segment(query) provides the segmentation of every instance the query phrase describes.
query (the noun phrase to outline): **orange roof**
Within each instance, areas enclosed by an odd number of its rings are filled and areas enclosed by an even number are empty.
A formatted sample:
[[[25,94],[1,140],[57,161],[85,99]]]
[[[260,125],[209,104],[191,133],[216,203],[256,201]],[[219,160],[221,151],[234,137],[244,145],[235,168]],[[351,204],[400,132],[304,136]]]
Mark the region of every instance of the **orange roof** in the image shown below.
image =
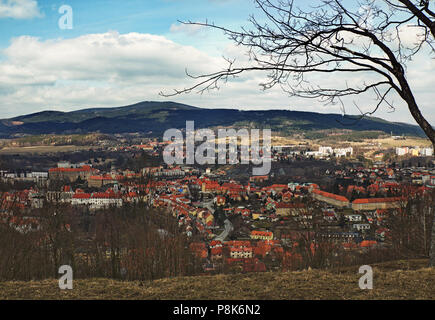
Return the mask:
[[[119,194],[111,193],[110,193],[97,192],[92,194],[92,198],[107,198],[105,199],[114,198],[119,198]]]
[[[282,188],[287,189],[288,187],[287,185],[281,184],[274,184],[269,187],[271,188]]]
[[[96,169],[93,169],[89,166],[86,165],[78,168],[51,168],[50,167],[49,172],[79,172],[95,170]]]
[[[285,203],[279,202],[277,203],[276,204],[276,208],[305,208],[305,205],[301,203]]]
[[[360,243],[360,247],[370,247],[377,244],[377,242],[372,240],[364,240]]]
[[[349,202],[349,201],[346,197],[323,191],[316,189],[315,189],[311,192],[328,198],[329,198],[340,201],[345,202]]]
[[[221,255],[222,253],[222,248],[220,247],[218,248],[212,248],[211,251],[211,255]]]
[[[113,180],[113,178],[111,176],[107,175],[103,176],[90,176],[90,178],[88,179],[95,180]]]
[[[73,195],[73,198],[76,199],[89,199],[91,196],[91,194],[87,193],[77,193]]]
[[[399,197],[391,197],[389,198],[369,198],[357,199],[352,202],[354,204],[375,203],[390,202],[396,202],[405,200]]]
[[[272,236],[272,232],[269,232],[263,231],[254,230],[252,231],[251,232],[252,235],[267,236]]]

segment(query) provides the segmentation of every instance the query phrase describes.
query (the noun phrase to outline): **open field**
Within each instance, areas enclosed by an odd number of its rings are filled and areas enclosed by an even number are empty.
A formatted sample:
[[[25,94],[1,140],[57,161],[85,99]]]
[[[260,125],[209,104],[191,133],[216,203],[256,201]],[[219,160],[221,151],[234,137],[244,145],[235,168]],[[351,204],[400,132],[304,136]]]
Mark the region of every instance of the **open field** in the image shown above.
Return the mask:
[[[304,299],[435,299],[435,268],[425,268],[428,260],[412,260],[386,263],[373,265],[374,277],[373,290],[360,290],[358,283],[359,278],[358,267],[349,267],[345,269],[332,271],[309,270],[297,272],[274,272],[175,278],[143,282],[126,282],[104,279],[74,280],[74,290],[59,290],[57,280],[50,280],[30,282],[6,282],[0,283],[0,299],[142,299],[149,300],[160,299],[164,300],[177,299],[197,300],[202,299],[266,299],[283,300]]]
[[[390,137],[386,138],[370,139],[364,139],[360,141],[354,141],[338,140],[336,141],[330,140],[330,137],[326,137],[323,139],[294,139],[289,137],[277,136],[272,136],[272,145],[297,145],[301,143],[307,143],[311,145],[311,147],[325,146],[341,147],[345,145],[358,146],[362,146],[371,145],[379,147],[386,149],[391,148],[402,147],[406,146],[413,147],[417,146],[424,147],[430,147],[431,143],[429,139],[417,137],[407,137],[406,140],[395,140]]]
[[[336,146],[338,147],[343,145],[362,146],[371,145],[379,147],[384,149],[409,146],[407,147],[413,147],[417,146],[422,147],[431,147],[431,141],[425,138],[413,137],[407,137],[406,140],[395,140],[390,137],[386,138],[370,139],[365,139],[361,141],[347,141],[345,140],[333,142],[333,141],[322,139],[317,140],[310,142],[314,145],[325,145]]]
[[[41,146],[19,147],[7,147],[0,149],[0,154],[21,154],[36,153],[40,154],[44,153],[65,152],[70,152],[82,150],[88,150],[94,148],[93,146],[81,146],[67,145],[62,146]]]
[[[288,137],[282,136],[272,136],[272,145],[276,146],[280,146],[297,145],[311,142],[313,142],[307,139],[296,139]]]
[[[417,146],[424,147],[428,147],[432,146],[430,140],[424,138],[412,137],[407,137],[406,140],[395,140],[391,138],[377,139],[372,142],[381,143],[381,147],[389,147],[391,148],[408,146],[413,147]]]

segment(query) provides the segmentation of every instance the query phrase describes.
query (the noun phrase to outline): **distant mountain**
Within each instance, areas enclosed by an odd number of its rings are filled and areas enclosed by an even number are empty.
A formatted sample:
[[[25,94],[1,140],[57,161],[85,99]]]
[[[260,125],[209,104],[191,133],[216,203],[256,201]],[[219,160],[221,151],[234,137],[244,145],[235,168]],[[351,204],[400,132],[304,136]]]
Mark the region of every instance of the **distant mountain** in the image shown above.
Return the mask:
[[[158,137],[168,128],[185,128],[185,120],[195,120],[195,128],[214,127],[218,126],[233,127],[270,128],[274,131],[289,133],[330,129],[347,129],[359,131],[381,131],[398,135],[407,135],[424,136],[423,131],[417,126],[403,123],[389,122],[380,118],[370,117],[359,119],[355,116],[344,116],[337,114],[324,114],[318,113],[280,110],[243,111],[234,109],[206,109],[173,102],[153,102],[148,101],[122,107],[85,109],[71,112],[46,111],[0,120],[0,136],[5,138],[20,134],[64,134],[97,132],[106,133],[131,133],[135,132],[150,133]]]

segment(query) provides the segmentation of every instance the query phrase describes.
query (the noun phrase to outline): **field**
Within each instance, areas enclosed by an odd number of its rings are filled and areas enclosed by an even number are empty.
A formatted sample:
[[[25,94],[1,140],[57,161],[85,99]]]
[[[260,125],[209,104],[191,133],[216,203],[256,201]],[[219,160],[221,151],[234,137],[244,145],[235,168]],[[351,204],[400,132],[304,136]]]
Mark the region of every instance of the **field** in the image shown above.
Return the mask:
[[[431,143],[429,139],[417,137],[408,137],[404,140],[394,140],[393,138],[389,137],[373,139],[361,139],[361,141],[351,141],[344,138],[346,136],[328,136],[318,139],[294,139],[289,137],[277,136],[272,136],[272,145],[297,145],[301,143],[308,143],[315,151],[320,146],[328,146],[337,147],[350,146],[357,147],[366,146],[370,145],[385,149],[408,146],[409,147],[413,147],[417,146],[422,147],[430,147]]]
[[[409,146],[410,147],[418,146],[423,147],[428,147],[432,146],[430,140],[424,138],[412,137],[407,137],[406,140],[395,140],[391,138],[377,139],[372,142],[379,143],[380,143],[382,147],[392,148],[399,147]]]
[[[59,290],[57,280],[50,280],[34,282],[6,282],[0,283],[0,299],[123,299],[164,300],[179,299],[183,300],[234,299],[286,300],[301,299],[350,299],[354,300],[367,299],[435,299],[435,268],[426,268],[427,260],[413,260],[386,263],[373,265],[374,278],[373,283],[373,290],[360,290],[358,283],[359,278],[358,267],[349,267],[345,269],[331,271],[309,270],[297,272],[273,272],[191,277],[164,279],[145,282],[127,282],[104,279],[75,280],[73,290]]]
[[[88,150],[94,147],[90,146],[81,146],[67,145],[62,146],[41,146],[19,147],[5,147],[0,150],[0,154],[27,154],[36,153],[40,154],[44,153],[67,152],[72,152],[80,150]]]

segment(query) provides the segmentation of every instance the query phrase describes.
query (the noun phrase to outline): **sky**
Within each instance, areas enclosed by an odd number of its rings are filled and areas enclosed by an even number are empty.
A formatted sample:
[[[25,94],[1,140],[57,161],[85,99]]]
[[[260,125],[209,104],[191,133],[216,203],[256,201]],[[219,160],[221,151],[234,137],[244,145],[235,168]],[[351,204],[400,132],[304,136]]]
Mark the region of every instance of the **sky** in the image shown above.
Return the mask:
[[[56,1],[50,0],[0,0],[0,119],[46,110],[69,111],[92,107],[111,107],[127,105],[143,101],[175,101],[205,108],[270,109],[280,109],[329,113],[343,113],[340,106],[325,105],[317,100],[290,97],[278,87],[263,92],[259,85],[266,75],[258,73],[246,74],[221,86],[219,90],[201,94],[193,93],[167,98],[160,96],[159,92],[171,93],[175,89],[182,89],[192,84],[186,73],[197,75],[219,70],[226,65],[223,57],[235,58],[239,61],[246,61],[246,49],[234,46],[221,32],[180,24],[179,21],[206,21],[236,29],[250,24],[246,21],[252,13],[256,15],[260,13],[251,0],[95,0],[91,1],[77,0]],[[433,108],[435,81],[433,75],[435,60],[423,55],[415,58],[410,64],[408,77],[423,113],[431,123],[435,123]],[[397,97],[394,112],[382,107],[375,115],[391,121],[415,123],[403,103]],[[358,114],[357,104],[363,111],[372,110],[375,100],[366,96],[344,101],[347,114]],[[59,21],[66,12],[58,9],[67,4],[72,10],[72,29],[60,28]],[[318,81],[336,82],[365,81],[359,74],[350,80],[342,75],[329,74]]]

